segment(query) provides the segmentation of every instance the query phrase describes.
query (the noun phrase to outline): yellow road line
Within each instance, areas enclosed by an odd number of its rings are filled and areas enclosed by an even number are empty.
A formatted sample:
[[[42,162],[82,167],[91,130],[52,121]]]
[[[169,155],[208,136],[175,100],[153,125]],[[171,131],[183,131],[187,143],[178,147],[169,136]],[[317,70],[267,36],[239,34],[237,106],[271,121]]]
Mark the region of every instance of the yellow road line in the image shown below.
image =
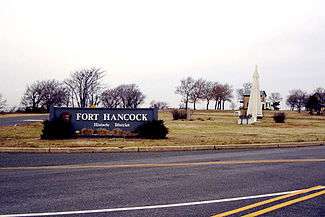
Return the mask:
[[[260,206],[274,202],[280,200],[284,199],[301,194],[302,194],[317,190],[322,189],[325,187],[323,186],[316,186],[307,189],[303,189],[298,191],[294,193],[289,194],[273,198],[259,202],[252,204],[236,209],[221,213],[219,214],[211,216],[214,217],[223,217],[238,213],[243,211],[247,210]]]
[[[306,163],[325,162],[325,159],[278,159],[274,160],[245,160],[223,161],[197,162],[174,163],[142,164],[114,164],[116,165],[108,164],[83,164],[69,165],[47,166],[41,166],[19,167],[0,167],[0,170],[25,170],[46,169],[85,169],[108,168],[106,169],[113,168],[137,168],[160,167],[175,167],[194,166],[217,165],[221,165],[244,164],[261,164],[284,163]]]
[[[325,190],[323,190],[309,195],[292,200],[279,204],[266,208],[256,212],[245,215],[242,217],[252,217],[259,216],[266,213],[279,209],[284,207],[289,206],[296,203],[317,197],[322,195],[325,194]]]

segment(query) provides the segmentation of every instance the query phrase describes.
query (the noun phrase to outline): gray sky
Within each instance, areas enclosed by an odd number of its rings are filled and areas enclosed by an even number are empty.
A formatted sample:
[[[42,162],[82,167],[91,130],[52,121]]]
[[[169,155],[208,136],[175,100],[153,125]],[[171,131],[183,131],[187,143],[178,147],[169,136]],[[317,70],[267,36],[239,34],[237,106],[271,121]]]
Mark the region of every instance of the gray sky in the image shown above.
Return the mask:
[[[196,78],[202,77],[210,80],[230,83],[235,88],[239,88],[243,82],[249,81],[255,67],[258,63],[261,80],[261,88],[269,92],[279,92],[285,97],[289,89],[300,88],[310,91],[320,86],[325,87],[325,1],[299,0],[275,1],[251,0],[189,1],[168,0],[158,1],[150,0],[124,1],[68,0],[62,1],[32,0],[26,1],[0,0],[0,71],[1,77],[0,92],[6,97],[9,105],[18,104],[27,84],[43,79],[54,79],[62,80],[68,77],[70,72],[87,66],[97,66],[106,70],[105,83],[110,87],[123,83],[137,83],[147,96],[147,103],[153,99],[166,101],[176,107],[179,103],[179,97],[173,93],[181,78],[188,76]]]

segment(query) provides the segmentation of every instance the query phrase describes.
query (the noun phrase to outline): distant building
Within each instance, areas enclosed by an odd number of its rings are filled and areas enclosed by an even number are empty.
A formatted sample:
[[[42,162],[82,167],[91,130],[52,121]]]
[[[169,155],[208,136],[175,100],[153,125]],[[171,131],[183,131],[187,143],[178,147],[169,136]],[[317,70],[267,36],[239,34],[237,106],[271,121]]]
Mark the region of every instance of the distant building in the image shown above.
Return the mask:
[[[261,102],[262,106],[262,110],[271,110],[271,103],[267,101],[267,95],[265,91],[260,91]],[[247,110],[250,96],[250,91],[246,92],[245,92],[243,96],[243,100],[240,101],[240,103],[243,103],[241,108],[245,110]]]

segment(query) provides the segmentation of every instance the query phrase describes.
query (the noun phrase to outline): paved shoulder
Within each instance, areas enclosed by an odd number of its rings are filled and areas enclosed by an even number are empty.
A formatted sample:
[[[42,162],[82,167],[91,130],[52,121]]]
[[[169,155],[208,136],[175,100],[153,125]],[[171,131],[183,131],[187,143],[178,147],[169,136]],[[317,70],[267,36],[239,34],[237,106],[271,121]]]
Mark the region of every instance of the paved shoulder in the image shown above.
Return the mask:
[[[17,124],[19,124],[31,122],[40,122],[48,119],[49,115],[47,114],[42,114],[36,115],[38,114],[33,115],[29,115],[27,114],[25,115],[9,117],[1,117],[0,120],[0,126],[13,126]]]

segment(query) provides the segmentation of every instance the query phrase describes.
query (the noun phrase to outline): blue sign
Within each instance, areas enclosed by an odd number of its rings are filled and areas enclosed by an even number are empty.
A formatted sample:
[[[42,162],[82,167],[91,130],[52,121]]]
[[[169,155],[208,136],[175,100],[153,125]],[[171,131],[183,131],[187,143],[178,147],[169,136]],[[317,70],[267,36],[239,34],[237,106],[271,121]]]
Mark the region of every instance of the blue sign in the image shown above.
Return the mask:
[[[105,129],[110,130],[119,129],[125,131],[133,131],[139,126],[148,121],[158,120],[158,109],[152,108],[124,109],[120,108],[116,109],[98,108],[80,108],[58,107],[52,107],[50,113],[50,121],[61,119],[69,120],[71,123],[74,131],[79,131],[83,129]]]

